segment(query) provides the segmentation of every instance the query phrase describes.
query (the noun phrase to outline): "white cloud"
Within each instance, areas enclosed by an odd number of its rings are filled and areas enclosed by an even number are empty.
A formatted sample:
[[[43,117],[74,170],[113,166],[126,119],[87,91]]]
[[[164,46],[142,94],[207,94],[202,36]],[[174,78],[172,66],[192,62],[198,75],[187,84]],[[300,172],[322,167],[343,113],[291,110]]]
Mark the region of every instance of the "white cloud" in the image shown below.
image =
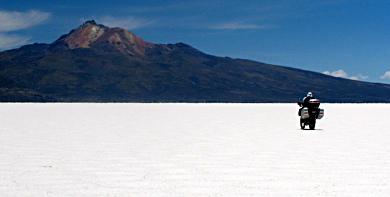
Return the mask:
[[[106,25],[112,27],[118,27],[125,28],[130,30],[142,28],[150,25],[154,22],[152,21],[147,19],[131,17],[119,17],[105,16],[98,19],[98,21],[104,25]]]
[[[230,23],[222,23],[214,25],[210,27],[211,29],[226,30],[232,30],[249,29],[269,29],[274,28],[274,26],[266,25],[261,25],[250,23],[232,22],[228,22]]]
[[[51,13],[36,10],[32,10],[24,12],[12,11],[0,10],[0,50],[10,49],[13,48],[30,43],[30,38],[13,34],[10,32],[26,29],[40,24],[44,22],[49,19]]]
[[[23,45],[28,44],[30,41],[30,39],[25,37],[14,35],[0,34],[0,50],[10,49],[13,48]]]
[[[36,10],[32,10],[25,12],[10,11],[0,10],[0,32],[8,32],[25,29],[29,28],[36,25],[40,24],[45,21],[50,17],[50,13]]]
[[[379,78],[384,79],[390,79],[390,71],[387,71]]]
[[[323,72],[323,74],[330,75],[336,77],[347,78],[348,74],[343,70],[337,70],[335,71],[331,71],[333,72],[327,71]]]
[[[324,71],[323,74],[330,75],[330,76],[344,78],[354,80],[364,80],[368,79],[368,76],[367,76],[360,74],[359,74],[355,76],[351,76],[343,70],[341,68],[340,70],[332,71]]]

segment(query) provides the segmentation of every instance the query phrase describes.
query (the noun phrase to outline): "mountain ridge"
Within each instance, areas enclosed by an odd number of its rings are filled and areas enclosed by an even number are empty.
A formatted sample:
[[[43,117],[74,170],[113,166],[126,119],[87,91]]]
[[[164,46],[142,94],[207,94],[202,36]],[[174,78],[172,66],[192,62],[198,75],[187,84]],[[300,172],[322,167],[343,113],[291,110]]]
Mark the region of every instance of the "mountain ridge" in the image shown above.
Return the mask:
[[[145,41],[133,33],[121,28],[111,28],[98,24],[94,21],[87,21],[77,28],[62,36],[50,44],[37,43],[6,51],[0,53],[0,101],[5,102],[294,102],[308,91],[312,91],[321,99],[326,102],[390,102],[390,85],[386,84],[365,82],[333,77],[319,73],[300,69],[273,65],[250,60],[209,55],[185,43],[167,44],[157,44]]]

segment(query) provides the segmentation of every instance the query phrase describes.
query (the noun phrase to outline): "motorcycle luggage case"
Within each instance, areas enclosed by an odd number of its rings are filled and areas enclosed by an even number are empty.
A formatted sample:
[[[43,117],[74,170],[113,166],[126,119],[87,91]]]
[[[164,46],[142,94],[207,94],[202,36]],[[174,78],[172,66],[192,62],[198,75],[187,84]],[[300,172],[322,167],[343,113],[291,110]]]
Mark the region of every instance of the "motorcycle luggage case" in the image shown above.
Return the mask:
[[[320,110],[318,115],[317,119],[322,119],[324,115],[324,109],[318,109]]]
[[[309,118],[309,112],[308,108],[304,107],[305,108],[302,108],[301,112],[300,116],[301,114],[301,119],[305,119]]]
[[[318,99],[310,99],[308,103],[310,107],[317,108],[320,106],[320,100]]]

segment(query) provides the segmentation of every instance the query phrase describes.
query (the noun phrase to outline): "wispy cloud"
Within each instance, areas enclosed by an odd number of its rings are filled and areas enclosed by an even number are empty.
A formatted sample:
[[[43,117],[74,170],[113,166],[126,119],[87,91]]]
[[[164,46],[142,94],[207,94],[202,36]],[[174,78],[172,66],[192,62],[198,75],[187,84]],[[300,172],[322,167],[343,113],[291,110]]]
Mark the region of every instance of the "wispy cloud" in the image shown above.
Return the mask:
[[[323,74],[330,75],[330,76],[344,78],[354,80],[364,80],[368,79],[368,76],[367,76],[360,74],[353,76],[349,75],[348,73],[341,69],[340,70],[332,71],[324,71]]]
[[[40,24],[45,21],[50,17],[50,13],[36,10],[32,10],[24,12],[10,11],[0,10],[0,32],[8,32],[20,30],[29,28],[37,25]]]
[[[387,71],[379,78],[389,80],[390,78],[390,71]]]
[[[13,48],[30,43],[30,38],[28,37],[18,35],[12,32],[27,29],[40,24],[48,20],[51,14],[50,13],[36,10],[31,10],[24,12],[12,11],[0,10],[0,50],[10,49]]]
[[[25,37],[21,36],[14,35],[0,34],[0,50],[10,49],[13,48],[23,45],[27,44],[30,42],[30,38]]]
[[[253,23],[249,23],[233,22],[228,22],[226,23],[221,23],[210,26],[211,29],[224,30],[235,30],[252,29],[271,29],[276,27],[269,25],[261,25]]]
[[[104,16],[97,19],[99,22],[105,25],[112,27],[120,27],[125,28],[131,30],[142,28],[149,26],[154,23],[152,22],[154,21],[148,19],[132,17],[133,16],[125,17],[118,17],[108,16]]]

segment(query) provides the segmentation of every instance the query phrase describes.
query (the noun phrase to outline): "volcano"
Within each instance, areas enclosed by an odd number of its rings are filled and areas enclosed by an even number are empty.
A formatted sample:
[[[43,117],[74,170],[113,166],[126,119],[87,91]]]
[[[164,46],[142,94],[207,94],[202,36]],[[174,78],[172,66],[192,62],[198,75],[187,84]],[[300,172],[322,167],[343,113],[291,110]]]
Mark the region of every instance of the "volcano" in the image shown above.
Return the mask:
[[[128,30],[116,27],[112,28],[99,24],[94,21],[87,21],[77,28],[62,36],[51,44],[33,44],[0,53],[0,102],[7,102],[240,102],[294,102],[308,91],[311,91],[324,102],[390,102],[390,85],[385,84],[365,82],[334,77],[314,72],[263,63],[249,60],[213,56],[202,52],[185,43],[167,44],[156,44],[144,40]]]

